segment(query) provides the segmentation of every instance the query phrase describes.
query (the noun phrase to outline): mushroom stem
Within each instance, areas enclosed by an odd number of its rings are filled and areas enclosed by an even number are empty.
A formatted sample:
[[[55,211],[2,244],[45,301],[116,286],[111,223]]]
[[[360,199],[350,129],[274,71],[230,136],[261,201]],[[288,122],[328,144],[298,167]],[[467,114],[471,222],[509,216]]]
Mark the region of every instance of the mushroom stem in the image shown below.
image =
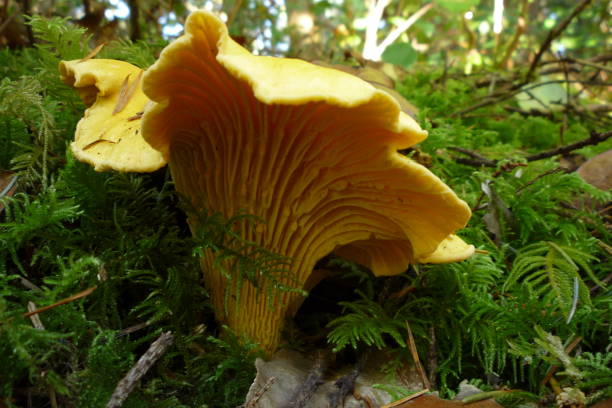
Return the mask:
[[[239,330],[239,334],[259,343],[262,349],[271,352],[277,348],[281,340],[281,333],[285,320],[293,315],[305,297],[299,292],[274,289],[269,294],[267,285],[274,285],[269,282],[261,281],[256,286],[245,280],[240,285],[239,294],[237,288],[237,278],[227,279],[220,273],[215,265],[216,254],[206,250],[202,258],[201,264],[204,271],[204,279],[206,287],[210,290],[211,298],[216,317],[219,322],[235,330]],[[307,272],[309,267],[304,267],[303,272]],[[231,264],[224,266],[230,268]]]

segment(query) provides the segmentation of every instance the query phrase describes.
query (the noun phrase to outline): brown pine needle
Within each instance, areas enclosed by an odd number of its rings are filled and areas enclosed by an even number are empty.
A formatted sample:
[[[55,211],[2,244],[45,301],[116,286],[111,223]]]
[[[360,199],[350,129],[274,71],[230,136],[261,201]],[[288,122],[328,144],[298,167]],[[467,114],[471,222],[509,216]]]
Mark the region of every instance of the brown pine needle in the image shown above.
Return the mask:
[[[423,386],[427,389],[431,388],[430,382],[420,361],[417,350],[413,335],[410,327],[408,321],[405,322],[408,333],[408,343],[411,354],[415,363],[416,368],[422,380]]]
[[[99,53],[106,44],[106,42],[103,42],[93,49],[89,54],[79,61],[79,62],[83,62],[93,58]]]
[[[93,291],[97,289],[97,286],[93,286],[83,291],[69,297],[61,300],[55,303],[23,314],[24,317],[29,317],[38,314],[56,307],[79,299],[90,295]]]

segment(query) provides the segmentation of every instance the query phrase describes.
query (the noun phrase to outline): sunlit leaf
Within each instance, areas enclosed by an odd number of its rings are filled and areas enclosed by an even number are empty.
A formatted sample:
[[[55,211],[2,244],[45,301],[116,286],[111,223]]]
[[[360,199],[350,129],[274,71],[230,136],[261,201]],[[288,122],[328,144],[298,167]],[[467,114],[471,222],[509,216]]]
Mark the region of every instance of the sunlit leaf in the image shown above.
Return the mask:
[[[396,43],[391,45],[386,49],[382,55],[383,61],[397,65],[406,68],[410,67],[417,59],[418,55],[417,51],[412,47],[410,43]]]

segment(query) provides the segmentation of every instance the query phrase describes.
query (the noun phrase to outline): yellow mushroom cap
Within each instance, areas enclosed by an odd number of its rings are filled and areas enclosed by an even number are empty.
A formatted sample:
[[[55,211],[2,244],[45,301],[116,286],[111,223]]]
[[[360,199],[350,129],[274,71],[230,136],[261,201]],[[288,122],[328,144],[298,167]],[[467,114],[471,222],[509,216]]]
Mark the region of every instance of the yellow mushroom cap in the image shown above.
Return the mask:
[[[466,243],[459,237],[453,234],[451,234],[442,241],[438,246],[435,251],[428,255],[423,256],[417,260],[420,263],[447,263],[461,261],[466,259],[474,254],[475,250],[474,246]]]
[[[265,222],[259,225],[242,224],[240,234],[246,239],[290,259],[293,276],[287,283],[302,287],[312,285],[309,276],[317,260],[333,251],[368,266],[379,276],[402,273],[410,263],[460,260],[470,255],[474,249],[452,234],[466,224],[470,216],[470,209],[454,192],[427,169],[397,152],[423,140],[427,135],[411,117],[402,112],[393,97],[362,80],[346,73],[296,60],[251,55],[231,39],[224,24],[212,14],[199,10],[187,18],[184,35],[165,48],[157,62],[144,73],[143,90],[151,100],[143,117],[143,136],[168,162],[178,191],[191,200],[195,208],[231,217],[240,213],[254,214]],[[273,309],[259,296],[265,283],[243,285],[239,296],[225,297],[228,281],[215,267],[214,254],[208,251],[203,254],[205,278],[220,319],[239,332],[246,333],[270,350],[277,346],[283,319],[295,311],[301,295],[294,293],[281,293]]]
[[[75,140],[71,145],[72,151],[79,160],[89,163],[98,171],[110,170],[147,172],[156,170],[166,164],[162,154],[145,142],[141,134],[141,117],[148,99],[142,91],[141,81],[143,70],[126,62],[102,59],[62,61],[59,68],[62,81],[75,88],[88,108],[77,126]]]

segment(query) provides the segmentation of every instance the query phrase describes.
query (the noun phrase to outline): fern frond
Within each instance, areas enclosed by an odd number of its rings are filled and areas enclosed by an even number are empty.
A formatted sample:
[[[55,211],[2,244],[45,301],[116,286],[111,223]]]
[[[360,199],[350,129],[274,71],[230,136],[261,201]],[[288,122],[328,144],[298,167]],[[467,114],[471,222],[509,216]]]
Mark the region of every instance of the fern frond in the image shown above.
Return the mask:
[[[338,318],[331,321],[328,325],[332,329],[328,336],[328,342],[334,344],[334,351],[338,351],[350,344],[355,350],[360,343],[370,346],[374,345],[380,349],[387,345],[387,340],[383,337],[388,334],[396,343],[402,347],[407,347],[402,334],[404,327],[403,322],[388,315],[381,305],[376,302],[369,299],[362,293],[358,291],[362,299],[351,302],[340,302],[344,309],[350,311]]]
[[[526,247],[521,250],[515,260],[509,276],[503,286],[502,290],[507,291],[519,282],[532,288],[539,296],[544,297],[550,290],[554,294],[557,305],[567,318],[572,307],[574,294],[574,280],[578,281],[578,297],[586,305],[592,304],[588,289],[579,273],[581,269],[585,271],[589,277],[594,278],[596,282],[601,283],[596,277],[588,265],[589,260],[593,262],[596,258],[586,253],[551,242],[540,242]]]

